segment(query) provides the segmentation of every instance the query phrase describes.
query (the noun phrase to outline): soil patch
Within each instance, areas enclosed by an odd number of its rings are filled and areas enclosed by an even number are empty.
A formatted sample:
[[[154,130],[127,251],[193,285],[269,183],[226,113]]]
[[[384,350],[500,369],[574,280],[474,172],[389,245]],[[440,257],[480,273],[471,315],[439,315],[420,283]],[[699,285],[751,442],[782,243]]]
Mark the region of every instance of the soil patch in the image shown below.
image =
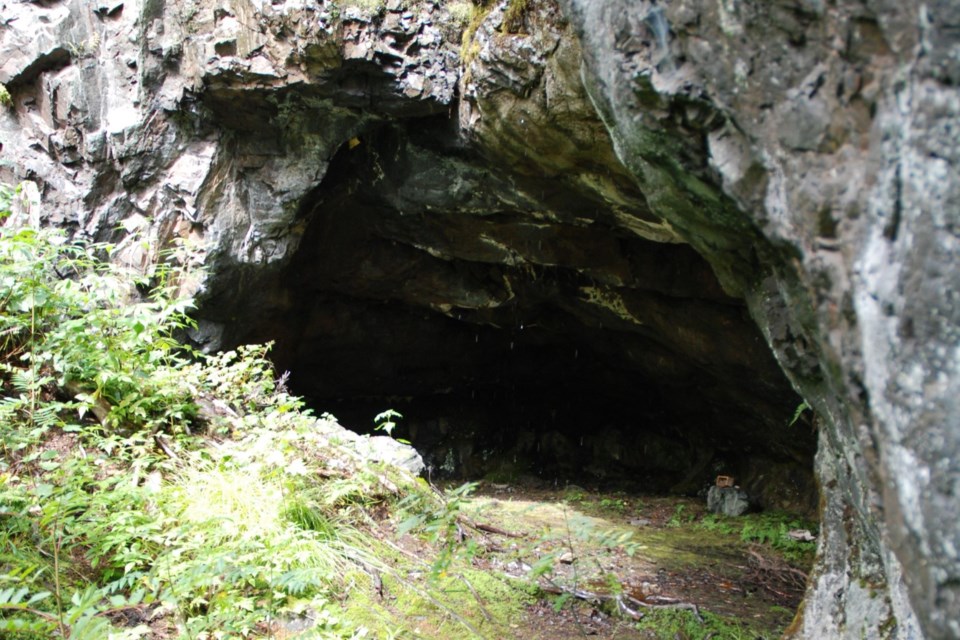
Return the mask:
[[[478,545],[472,564],[477,569],[522,580],[533,578],[540,587],[539,597],[525,608],[524,619],[509,621],[511,637],[553,639],[592,637],[597,638],[770,638],[779,637],[792,619],[802,597],[814,546],[809,542],[809,551],[789,558],[770,544],[749,542],[742,533],[751,520],[721,519],[706,514],[702,503],[693,499],[590,492],[577,487],[555,490],[525,488],[521,486],[484,484],[463,510],[469,520],[487,530],[470,529],[465,533]]]

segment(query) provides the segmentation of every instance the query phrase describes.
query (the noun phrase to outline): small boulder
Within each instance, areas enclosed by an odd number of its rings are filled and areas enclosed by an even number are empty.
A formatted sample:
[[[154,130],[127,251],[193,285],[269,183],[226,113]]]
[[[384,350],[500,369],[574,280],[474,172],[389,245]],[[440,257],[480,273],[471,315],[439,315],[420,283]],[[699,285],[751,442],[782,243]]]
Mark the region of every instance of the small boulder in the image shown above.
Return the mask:
[[[707,507],[711,512],[731,516],[738,516],[744,514],[750,507],[749,499],[747,493],[738,487],[729,487],[711,486],[707,494]]]
[[[365,440],[362,445],[358,443],[358,450],[366,449],[365,454],[370,459],[393,465],[404,469],[416,476],[424,470],[425,466],[421,456],[412,446],[399,442],[392,437],[384,436],[369,436],[360,440]]]

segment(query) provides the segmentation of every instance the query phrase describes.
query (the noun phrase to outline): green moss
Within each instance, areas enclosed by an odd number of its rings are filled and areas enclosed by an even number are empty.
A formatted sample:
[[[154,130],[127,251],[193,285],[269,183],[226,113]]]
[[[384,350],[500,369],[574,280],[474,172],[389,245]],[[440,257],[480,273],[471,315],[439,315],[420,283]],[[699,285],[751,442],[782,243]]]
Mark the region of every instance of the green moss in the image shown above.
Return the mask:
[[[881,637],[885,638],[894,637],[897,626],[897,620],[895,616],[891,614],[878,628]]]
[[[523,32],[525,20],[531,6],[530,0],[510,0],[504,13],[501,31],[508,34],[514,34]]]
[[[7,88],[3,83],[0,83],[0,106],[8,107],[9,108],[13,106],[13,102],[12,97]]]
[[[395,576],[383,576],[383,598],[371,590],[351,593],[346,617],[358,626],[367,628],[374,637],[434,637],[455,640],[476,638],[478,633],[483,637],[506,637],[510,634],[505,625],[521,617],[525,608],[535,600],[535,588],[524,582],[511,580],[505,577],[465,568],[431,583],[414,578],[409,581]]]
[[[690,611],[674,609],[654,609],[645,613],[644,618],[636,625],[636,629],[654,633],[657,639],[670,640],[677,638],[710,638],[714,640],[738,640],[757,637],[747,625],[736,619],[717,615],[707,612],[701,612],[702,622]]]
[[[478,11],[474,4],[466,0],[458,0],[447,5],[447,9],[454,22],[462,28],[466,28],[474,18]]]
[[[476,39],[476,34],[483,22],[492,10],[492,6],[481,5],[473,7],[471,17],[464,29],[462,37],[460,54],[462,66],[466,69],[477,55],[479,54],[480,46]]]

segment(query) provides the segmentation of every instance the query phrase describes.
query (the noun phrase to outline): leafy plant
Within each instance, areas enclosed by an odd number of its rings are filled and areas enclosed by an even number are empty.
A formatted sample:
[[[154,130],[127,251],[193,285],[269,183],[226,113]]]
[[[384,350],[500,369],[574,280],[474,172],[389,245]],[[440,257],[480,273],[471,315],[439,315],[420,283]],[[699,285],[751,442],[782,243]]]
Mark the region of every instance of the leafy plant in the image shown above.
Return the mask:
[[[13,106],[13,102],[12,97],[7,88],[3,83],[0,83],[0,106],[3,106],[9,108]]]
[[[59,230],[3,227],[0,231],[0,371],[8,376],[16,392],[2,399],[0,412],[7,420],[19,421],[30,430],[26,440],[11,430],[3,444],[20,450],[53,426],[70,427],[64,412],[76,409],[81,420],[89,413],[96,414],[103,427],[115,431],[175,432],[175,427],[191,417],[196,410],[173,368],[183,363],[182,350],[172,336],[190,324],[186,314],[191,301],[177,298],[169,269],[158,268],[143,276],[98,258],[110,254],[111,246],[74,244]],[[53,387],[68,390],[76,402],[54,401]],[[141,299],[138,288],[150,291],[146,299]],[[6,191],[3,204],[9,205],[10,191]]]
[[[600,501],[598,506],[603,510],[619,514],[624,514],[627,508],[627,504],[625,500],[621,498],[602,498]]]
[[[411,495],[411,513],[421,509],[417,524],[442,550],[432,569],[438,581],[434,587],[420,587],[402,570],[378,559],[389,546],[371,513],[393,501],[412,480],[359,454],[330,417],[313,418],[301,399],[289,394],[268,360],[270,344],[245,346],[219,354],[200,355],[185,348],[174,339],[189,323],[190,301],[176,296],[181,271],[175,259],[139,274],[111,263],[114,246],[76,242],[57,230],[6,226],[0,227],[0,523],[0,634],[5,637],[133,640],[140,637],[231,638],[279,635],[291,624],[309,623],[305,637],[359,638],[372,632],[343,616],[341,594],[369,591],[372,577],[381,576],[411,601],[428,602],[443,617],[474,633],[473,623],[444,601],[454,589],[443,574],[473,551],[459,536],[459,510],[475,484],[439,496],[424,488]],[[0,217],[6,217],[17,190],[0,186]],[[390,434],[401,415],[387,410],[377,421]]]
[[[403,535],[418,530],[424,532],[430,541],[439,545],[440,550],[431,568],[431,575],[435,577],[443,577],[451,565],[458,558],[471,557],[477,552],[475,543],[465,540],[460,523],[462,508],[469,497],[478,486],[477,482],[469,482],[441,494],[423,487],[418,491],[413,492],[397,504],[404,518],[397,527],[398,535]]]
[[[687,522],[692,521],[692,516],[684,516],[687,505],[683,503],[677,504],[673,513],[667,523],[667,526],[675,528],[682,526]]]
[[[805,411],[812,410],[812,407],[808,404],[806,400],[803,400],[797,407],[788,425],[788,426],[792,427],[800,419],[802,415]]]
[[[461,27],[466,27],[470,22],[478,10],[475,5],[467,0],[458,0],[448,4],[447,8],[453,21]]]
[[[397,426],[397,420],[404,418],[400,413],[392,409],[389,409],[376,415],[373,422],[376,424],[375,430],[383,431],[392,436],[392,432]]]
[[[563,496],[564,501],[573,504],[579,503],[585,500],[587,496],[586,492],[582,488],[575,486],[571,486],[566,489]]]

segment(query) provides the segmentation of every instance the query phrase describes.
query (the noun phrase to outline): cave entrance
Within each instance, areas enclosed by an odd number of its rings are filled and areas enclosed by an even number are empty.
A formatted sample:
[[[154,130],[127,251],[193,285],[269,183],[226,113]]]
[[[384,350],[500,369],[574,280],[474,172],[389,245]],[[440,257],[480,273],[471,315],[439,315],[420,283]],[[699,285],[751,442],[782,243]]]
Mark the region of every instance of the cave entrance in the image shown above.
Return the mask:
[[[240,332],[234,323],[228,342],[274,340],[277,367],[291,372],[291,388],[319,412],[333,413],[346,427],[369,433],[375,414],[390,408],[405,415],[394,435],[412,442],[423,455],[434,477],[509,479],[529,475],[546,482],[693,494],[719,474],[733,475],[764,505],[811,512],[817,500],[811,465],[816,441],[810,428],[787,426],[799,402],[741,301],[725,295],[707,263],[686,244],[649,241],[621,221],[632,214],[555,179],[506,173],[458,145],[445,116],[405,124],[374,127],[340,147],[322,182],[304,199],[300,212],[302,235],[297,253],[284,268],[256,285],[269,291],[270,305],[260,304]]]

